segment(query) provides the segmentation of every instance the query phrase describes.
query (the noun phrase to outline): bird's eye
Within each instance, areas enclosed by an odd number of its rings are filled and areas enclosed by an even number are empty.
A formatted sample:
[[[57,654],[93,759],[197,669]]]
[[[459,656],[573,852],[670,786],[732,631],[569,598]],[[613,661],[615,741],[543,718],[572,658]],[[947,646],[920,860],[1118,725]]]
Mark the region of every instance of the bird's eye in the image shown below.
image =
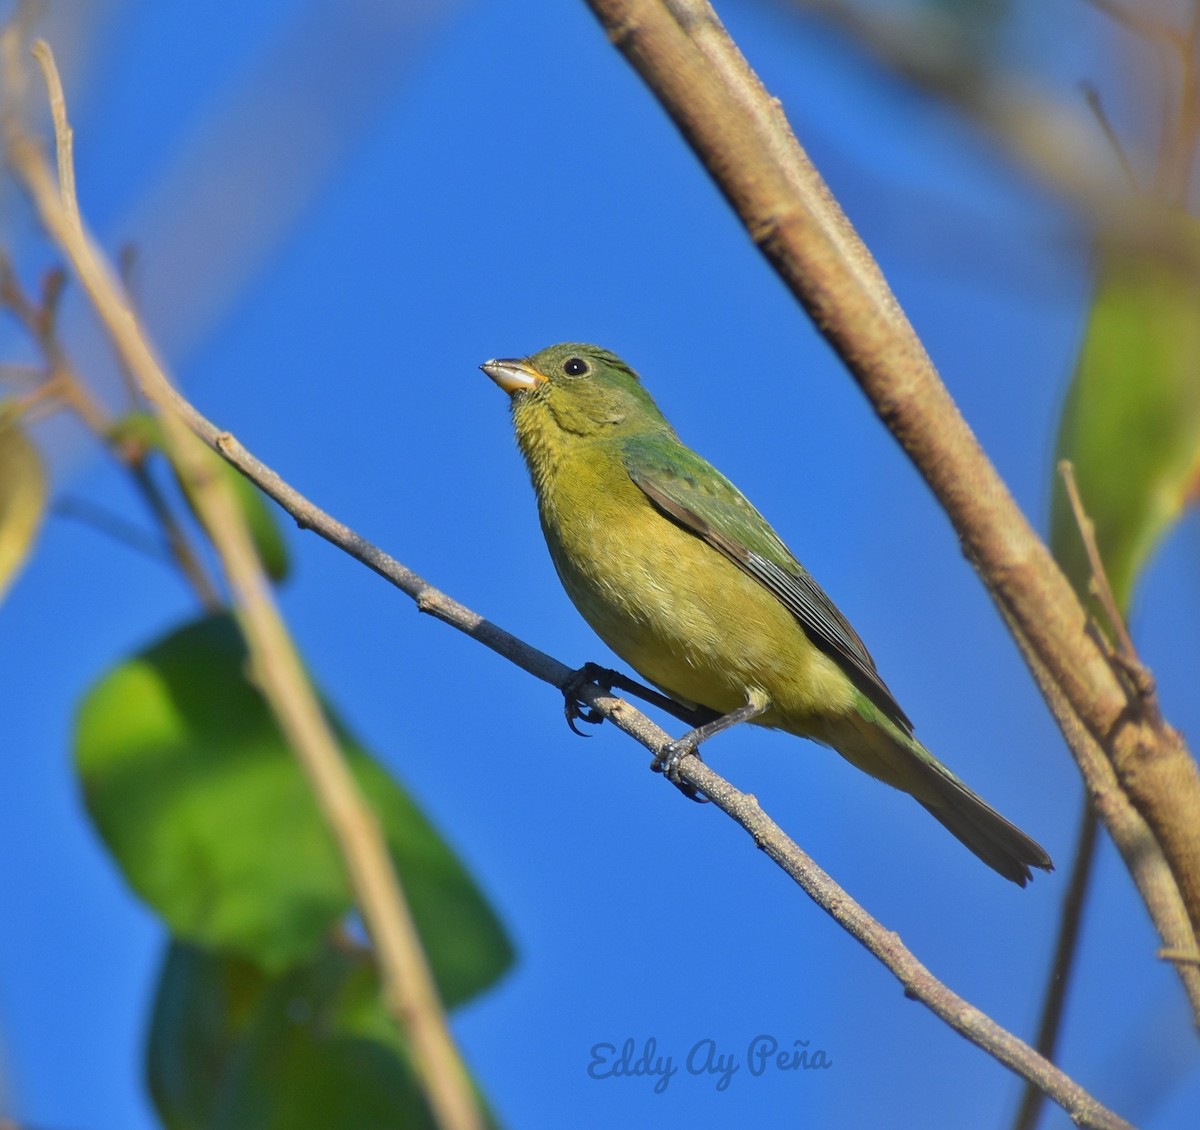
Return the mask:
[[[564,362],[563,367],[564,373],[569,376],[580,376],[584,375],[589,371],[589,367],[586,361],[578,357],[572,357]]]

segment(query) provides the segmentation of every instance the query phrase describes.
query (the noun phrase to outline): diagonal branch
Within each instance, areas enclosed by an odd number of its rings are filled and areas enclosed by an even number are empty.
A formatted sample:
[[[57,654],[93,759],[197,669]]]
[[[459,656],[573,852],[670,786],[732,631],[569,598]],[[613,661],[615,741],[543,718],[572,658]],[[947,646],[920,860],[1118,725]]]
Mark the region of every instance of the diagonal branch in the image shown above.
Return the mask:
[[[779,104],[768,95],[705,0],[587,0],[611,38],[659,99],[744,224],[749,234],[836,351],[938,498],[1033,670],[1084,777],[1085,785],[1135,881],[1167,949],[1195,952],[1200,931],[1200,775],[1178,732],[1145,710],[1087,629],[1087,619],[1074,593],[1009,493],[962,417],[874,261],[791,132]],[[1195,1013],[1200,1018],[1200,979],[1178,962]]]
[[[1064,899],[1052,963],[1044,994],[1036,1046],[1039,1052],[1052,1061],[1056,1059],[1068,991],[1073,980],[1074,964],[1082,931],[1083,917],[1093,873],[1098,839],[1098,821],[1094,809],[1084,801],[1067,893]],[[1019,1109],[1013,1124],[1014,1130],[1036,1130],[1044,1102],[1044,1094],[1026,1082]]]

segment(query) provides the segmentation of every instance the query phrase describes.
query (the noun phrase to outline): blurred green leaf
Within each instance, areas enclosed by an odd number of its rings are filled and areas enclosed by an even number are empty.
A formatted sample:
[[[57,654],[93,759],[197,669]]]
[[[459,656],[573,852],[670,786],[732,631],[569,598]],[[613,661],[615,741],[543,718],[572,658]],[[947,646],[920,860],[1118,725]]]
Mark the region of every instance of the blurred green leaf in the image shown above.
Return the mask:
[[[5,595],[15,576],[31,551],[45,511],[47,491],[45,476],[39,452],[19,424],[13,404],[0,404],[0,600]]]
[[[236,952],[272,972],[311,957],[327,933],[351,908],[351,895],[339,857],[307,783],[259,693],[244,677],[245,650],[235,627],[227,617],[210,617],[183,628],[108,673],[84,698],[77,721],[76,758],[88,810],[133,888],[157,910],[180,938]],[[504,931],[466,871],[404,791],[341,730],[347,758],[384,831],[445,1002],[452,1006],[489,986],[511,964],[512,952]]]
[[[1169,251],[1107,249],[1101,256],[1097,285],[1075,377],[1065,402],[1059,431],[1057,458],[1072,461],[1086,514],[1095,522],[1097,544],[1119,607],[1127,609],[1136,579],[1160,539],[1194,498],[1200,466],[1200,224],[1190,217],[1179,217],[1177,245]],[[1090,575],[1078,528],[1056,471],[1052,507],[1051,548],[1078,592],[1086,600]]]
[[[248,527],[257,553],[268,576],[278,584],[290,574],[290,559],[285,539],[270,502],[254,484],[214,452],[208,451],[211,472],[222,477],[233,491]],[[109,430],[110,439],[134,444],[147,451],[162,451],[164,444],[161,424],[153,413],[140,411],[125,414]],[[180,487],[190,508],[195,511],[190,495],[180,482]]]
[[[162,427],[156,415],[148,411],[132,411],[114,420],[107,431],[107,436],[110,441],[121,444],[131,445],[145,452],[161,452],[164,446]]]
[[[367,955],[325,944],[309,962],[273,979],[245,961],[174,942],[164,964],[154,1008],[146,1061],[150,1090],[167,1130],[379,1130],[386,1127],[420,1128],[434,1125],[414,1078],[403,1044],[381,1003],[380,985]]]

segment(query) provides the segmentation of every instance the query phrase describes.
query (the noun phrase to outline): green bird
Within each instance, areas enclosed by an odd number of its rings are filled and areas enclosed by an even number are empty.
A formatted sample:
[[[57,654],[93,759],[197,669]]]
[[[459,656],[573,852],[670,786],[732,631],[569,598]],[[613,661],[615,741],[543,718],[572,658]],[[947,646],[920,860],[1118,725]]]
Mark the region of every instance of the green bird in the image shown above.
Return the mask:
[[[1046,851],[982,800],[922,745],[856,632],[754,506],[725,476],[681,442],[632,369],[615,354],[593,345],[565,342],[525,358],[490,360],[480,368],[509,395],[516,437],[535,488],[543,533],[559,578],[576,608],[611,649],[648,680],[685,706],[706,708],[720,717],[673,744],[673,752],[693,752],[698,742],[740,720],[783,730],[832,747],[861,770],[911,795],[968,848],[1002,876],[1024,887],[1034,866],[1048,871],[1054,867]]]

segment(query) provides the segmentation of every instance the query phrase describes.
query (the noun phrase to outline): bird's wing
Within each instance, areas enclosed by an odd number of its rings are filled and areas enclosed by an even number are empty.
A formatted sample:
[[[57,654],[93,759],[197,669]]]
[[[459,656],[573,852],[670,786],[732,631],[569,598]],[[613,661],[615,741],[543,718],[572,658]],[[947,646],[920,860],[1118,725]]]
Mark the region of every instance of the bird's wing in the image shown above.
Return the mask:
[[[788,609],[814,644],[840,666],[857,688],[893,722],[910,734],[913,726],[879,676],[874,662],[856,632],[809,573],[799,564],[764,518],[732,483],[700,456],[671,437],[654,436],[630,439],[624,443],[624,464],[631,479],[660,512],[728,558],[771,593]]]

